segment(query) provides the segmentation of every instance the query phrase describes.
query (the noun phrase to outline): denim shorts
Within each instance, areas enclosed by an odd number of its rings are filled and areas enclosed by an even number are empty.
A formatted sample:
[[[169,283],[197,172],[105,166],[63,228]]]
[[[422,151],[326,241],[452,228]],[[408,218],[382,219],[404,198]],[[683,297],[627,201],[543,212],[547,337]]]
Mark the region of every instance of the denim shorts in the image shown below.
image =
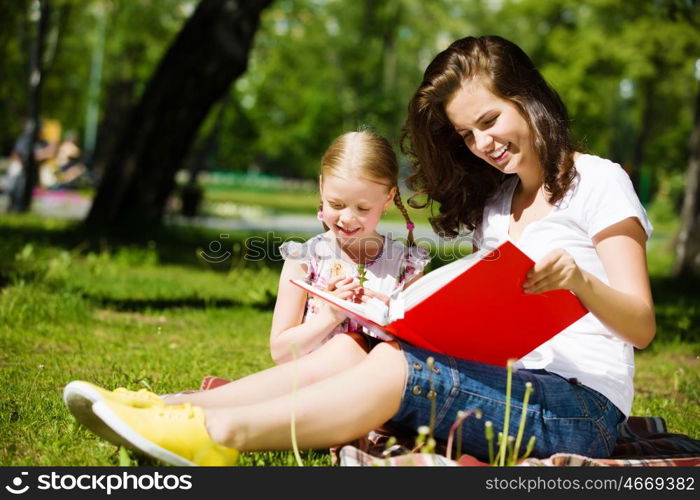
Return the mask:
[[[488,446],[484,425],[487,420],[493,423],[495,436],[503,430],[507,373],[507,368],[458,359],[428,351],[400,342],[408,366],[405,387],[399,411],[389,423],[391,427],[414,433],[419,426],[429,425],[431,417],[431,400],[435,398],[435,437],[445,442],[448,438],[450,428],[455,421],[459,410],[481,409],[482,415],[480,419],[470,415],[461,425],[462,451],[483,460],[488,459]],[[546,457],[559,452],[575,453],[591,457],[609,457],[615,445],[618,427],[624,420],[624,415],[606,397],[574,380],[569,380],[548,371],[521,369],[513,372],[512,378],[509,435],[516,436],[522,413],[522,404],[526,382],[531,382],[534,390],[530,395],[521,447],[519,455],[523,455],[527,443],[531,436],[536,436],[536,443],[531,456]],[[432,370],[428,367],[427,360],[431,356],[435,359]]]

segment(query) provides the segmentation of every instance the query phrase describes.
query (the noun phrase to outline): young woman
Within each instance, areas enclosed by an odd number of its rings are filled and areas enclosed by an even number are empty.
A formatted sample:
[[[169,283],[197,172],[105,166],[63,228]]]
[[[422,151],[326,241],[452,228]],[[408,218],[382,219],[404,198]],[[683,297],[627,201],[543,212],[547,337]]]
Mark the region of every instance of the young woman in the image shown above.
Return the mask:
[[[513,378],[511,421],[518,422],[526,382],[533,383],[525,435],[536,437],[535,457],[564,451],[599,457],[609,455],[615,443],[618,425],[630,411],[633,394],[633,349],[648,346],[656,330],[645,256],[645,243],[652,229],[629,181],[619,165],[594,156],[577,153],[569,140],[569,122],[564,104],[519,47],[500,37],[468,37],[455,42],[433,60],[410,104],[406,128],[406,150],[413,159],[415,171],[409,181],[413,190],[440,204],[434,224],[443,234],[456,235],[463,229],[473,230],[475,247],[509,238],[536,261],[523,288],[527,294],[562,288],[574,292],[591,313],[520,360]],[[289,363],[247,377],[216,406],[167,406],[154,409],[133,408],[106,398],[93,404],[94,413],[113,434],[105,437],[171,463],[231,463],[212,457],[250,450],[289,449],[291,445],[290,422],[294,418],[299,446],[306,448],[325,447],[357,438],[385,423],[411,431],[429,422],[433,395],[436,403],[435,436],[445,440],[459,410],[481,408],[483,419],[467,419],[462,426],[463,451],[483,459],[488,455],[483,423],[489,419],[500,430],[504,420],[506,368],[475,363],[425,351],[401,342],[381,342],[368,352],[358,344],[345,346],[344,353],[354,361],[313,377],[310,359],[323,359],[332,346],[330,342],[295,363]],[[285,367],[295,367],[301,389],[290,394],[289,379],[296,372]],[[245,391],[246,381],[268,389],[254,394]]]

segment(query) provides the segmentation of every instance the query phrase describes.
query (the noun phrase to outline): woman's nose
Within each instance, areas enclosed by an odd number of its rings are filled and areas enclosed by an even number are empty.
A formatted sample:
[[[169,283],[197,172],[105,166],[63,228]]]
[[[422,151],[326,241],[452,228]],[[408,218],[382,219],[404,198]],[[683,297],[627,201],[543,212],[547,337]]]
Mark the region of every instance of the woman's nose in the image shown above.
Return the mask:
[[[474,136],[474,141],[476,147],[479,151],[488,153],[490,148],[493,141],[491,136],[488,134],[477,130],[473,132]]]

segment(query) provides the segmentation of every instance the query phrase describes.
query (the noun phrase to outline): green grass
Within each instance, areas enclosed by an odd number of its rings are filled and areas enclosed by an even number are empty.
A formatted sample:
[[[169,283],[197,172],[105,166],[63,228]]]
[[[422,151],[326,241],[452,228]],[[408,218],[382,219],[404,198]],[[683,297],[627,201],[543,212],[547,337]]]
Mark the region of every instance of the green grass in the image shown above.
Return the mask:
[[[60,398],[63,386],[70,380],[85,379],[109,387],[149,388],[161,394],[196,387],[207,373],[233,379],[273,365],[267,346],[280,261],[246,262],[244,240],[249,234],[232,234],[230,242],[234,257],[222,265],[207,264],[197,253],[218,237],[218,232],[168,229],[129,246],[89,238],[71,223],[30,217],[4,217],[0,219],[0,393],[0,465],[117,465],[125,463],[116,448],[77,425]],[[685,283],[685,288],[664,278],[671,263],[666,242],[654,240],[650,259],[659,328],[657,338],[650,348],[638,354],[637,391],[633,414],[664,416],[672,431],[700,437],[698,355],[700,351],[700,287]],[[241,458],[241,465],[294,465],[294,458],[289,452],[245,453]],[[302,453],[304,462],[311,465],[329,465],[330,459],[326,449]],[[143,458],[130,454],[125,461],[142,465],[157,465]]]
[[[196,256],[198,245],[180,241],[171,233],[167,249],[151,243],[141,247],[92,249],[69,224],[57,221],[42,222],[34,218],[0,218],[0,252],[3,262],[0,268],[0,379],[3,389],[0,399],[0,465],[118,465],[120,461],[116,448],[77,425],[60,398],[63,386],[70,380],[85,379],[109,387],[149,388],[161,394],[198,387],[204,374],[238,378],[272,365],[267,341],[278,277],[279,263],[215,270]],[[291,453],[253,453],[242,455],[241,465],[293,465]],[[304,452],[304,462],[316,465],[329,465],[328,452]],[[200,247],[219,235],[202,233]],[[148,460],[132,456],[133,463],[150,464]],[[177,245],[189,246],[189,252],[185,251]]]

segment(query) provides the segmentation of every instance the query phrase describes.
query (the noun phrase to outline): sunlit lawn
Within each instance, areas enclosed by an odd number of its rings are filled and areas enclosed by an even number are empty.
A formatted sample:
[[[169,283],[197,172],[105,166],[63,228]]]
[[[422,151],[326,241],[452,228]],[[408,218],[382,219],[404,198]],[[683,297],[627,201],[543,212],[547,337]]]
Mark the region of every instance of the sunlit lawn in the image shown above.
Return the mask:
[[[102,241],[90,241],[69,222],[24,217],[0,217],[0,367],[0,465],[87,465],[152,464],[144,458],[119,453],[116,448],[77,425],[62,403],[61,390],[69,380],[86,379],[108,387],[149,388],[160,393],[198,387],[203,376],[211,374],[234,379],[272,365],[268,350],[268,337],[280,261],[246,262],[239,254],[214,268],[196,255],[219,233],[176,230],[163,231],[139,245],[121,247]],[[672,431],[700,437],[700,382],[698,371],[700,308],[700,290],[689,285],[684,288],[662,279],[671,262],[665,241],[653,242],[650,266],[656,273],[654,288],[659,326],[658,336],[652,347],[637,356],[637,393],[633,414],[664,416]],[[293,465],[292,453],[244,453],[242,465]],[[305,463],[322,466],[331,463],[326,449],[302,454]],[[231,239],[240,245],[248,234],[232,234]]]

